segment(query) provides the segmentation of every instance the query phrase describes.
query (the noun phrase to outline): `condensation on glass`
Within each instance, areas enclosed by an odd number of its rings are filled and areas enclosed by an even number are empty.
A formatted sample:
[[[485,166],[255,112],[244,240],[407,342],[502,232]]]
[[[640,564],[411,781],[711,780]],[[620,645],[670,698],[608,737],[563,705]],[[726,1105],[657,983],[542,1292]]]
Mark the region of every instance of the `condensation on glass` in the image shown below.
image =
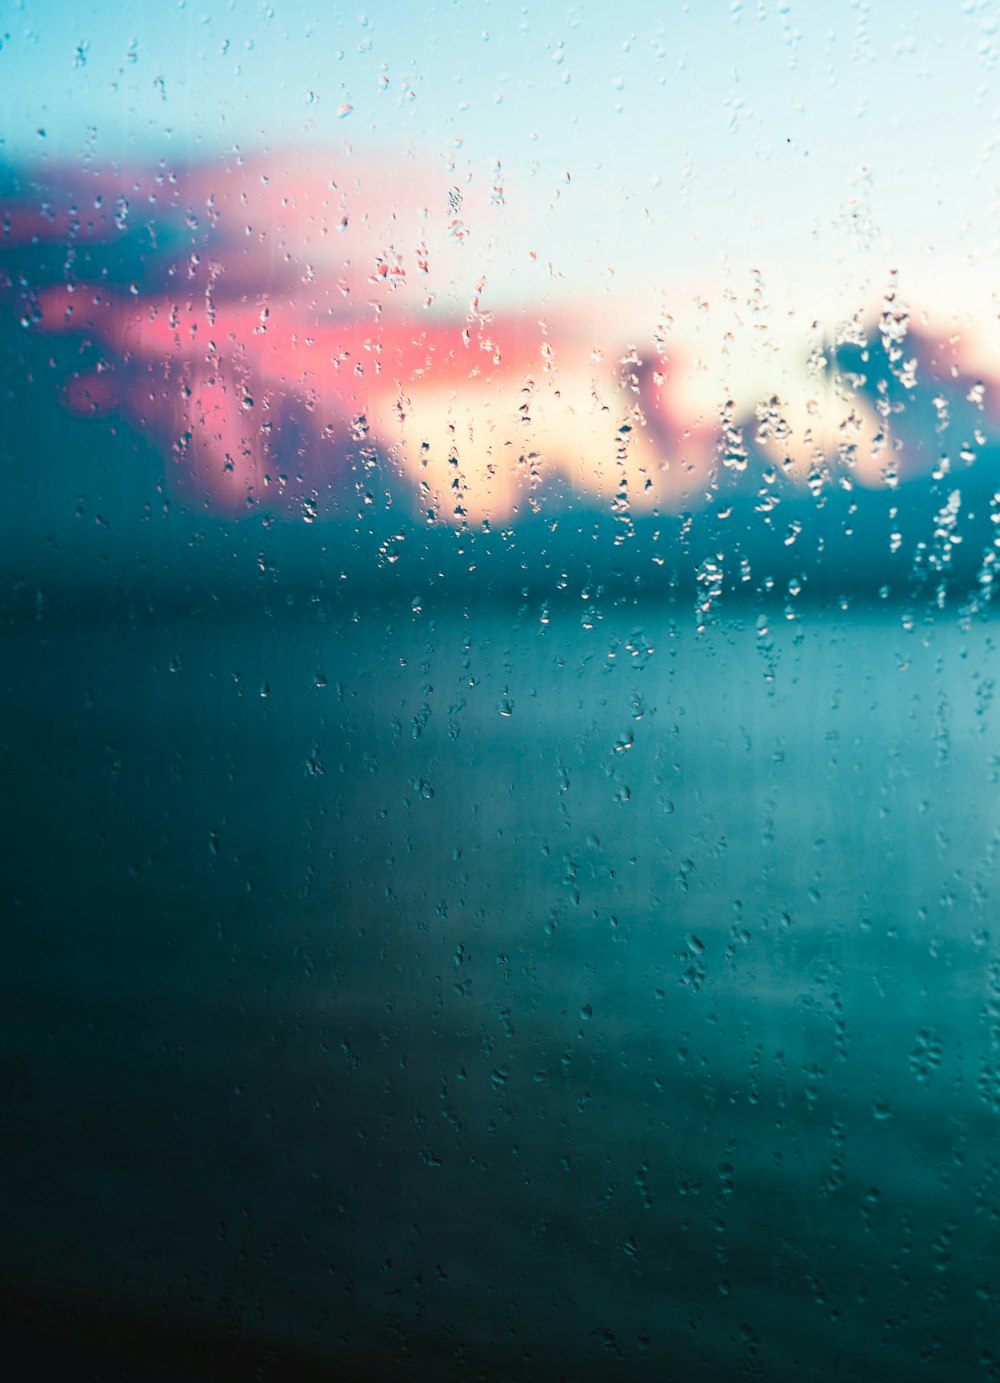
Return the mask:
[[[991,1378],[998,1375],[994,1232],[1000,1186],[1000,961],[993,920],[1000,834],[992,597],[1000,536],[1000,343],[994,271],[997,25],[988,5],[848,6],[834,15],[765,0],[643,16],[546,3],[317,11],[308,5],[124,7],[113,13],[23,1],[0,22],[0,308],[6,834],[3,913],[9,920],[0,1087],[5,1136],[7,1326],[55,1367],[256,1370],[388,1378]]]

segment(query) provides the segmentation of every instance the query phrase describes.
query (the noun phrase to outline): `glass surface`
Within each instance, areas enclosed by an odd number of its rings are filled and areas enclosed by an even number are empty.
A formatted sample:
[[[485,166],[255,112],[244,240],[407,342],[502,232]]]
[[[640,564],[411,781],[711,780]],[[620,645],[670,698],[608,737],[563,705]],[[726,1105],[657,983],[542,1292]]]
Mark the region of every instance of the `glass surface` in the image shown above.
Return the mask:
[[[996,280],[996,17],[988,5],[680,4],[653,18],[608,6],[376,5],[369,7],[23,3],[0,15],[0,579],[5,958],[0,1026],[4,1330],[45,1366],[91,1378],[952,1379],[999,1377],[1000,961],[996,924],[1000,764],[992,597],[1000,536],[1000,335]]]

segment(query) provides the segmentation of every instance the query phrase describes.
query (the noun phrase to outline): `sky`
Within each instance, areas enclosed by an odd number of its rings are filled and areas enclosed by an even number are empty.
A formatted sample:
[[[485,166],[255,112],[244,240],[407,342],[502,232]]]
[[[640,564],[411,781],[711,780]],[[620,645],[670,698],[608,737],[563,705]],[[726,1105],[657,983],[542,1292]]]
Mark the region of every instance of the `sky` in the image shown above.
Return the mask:
[[[612,288],[625,299],[684,284],[685,301],[732,292],[746,305],[761,272],[777,317],[845,315],[878,301],[895,269],[904,296],[972,312],[990,295],[997,245],[1000,27],[993,4],[778,0],[726,0],[664,5],[653,18],[618,4],[446,0],[426,5],[387,0],[342,5],[286,0],[254,6],[233,0],[126,0],[115,6],[71,0],[2,0],[0,10],[0,158],[12,161],[210,157],[232,150],[328,148],[333,156],[391,162],[409,153],[474,186],[503,188],[504,269],[493,274],[497,299],[533,291],[518,268],[533,253],[569,297]]]

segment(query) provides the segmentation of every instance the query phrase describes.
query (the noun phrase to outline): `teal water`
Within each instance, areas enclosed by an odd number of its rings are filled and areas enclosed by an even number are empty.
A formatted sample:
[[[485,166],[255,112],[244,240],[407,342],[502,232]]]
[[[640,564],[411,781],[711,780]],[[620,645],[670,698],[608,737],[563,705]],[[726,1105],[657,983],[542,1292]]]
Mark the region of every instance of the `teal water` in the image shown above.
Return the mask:
[[[205,603],[180,615],[28,609],[10,615],[3,683],[7,948],[2,1011],[4,1277],[44,1292],[114,1301],[296,1343],[378,1378],[954,1378],[1000,1376],[1000,930],[997,925],[1000,751],[993,626],[890,610],[724,613],[699,636],[688,611],[645,605],[531,608],[333,605],[236,612]]]

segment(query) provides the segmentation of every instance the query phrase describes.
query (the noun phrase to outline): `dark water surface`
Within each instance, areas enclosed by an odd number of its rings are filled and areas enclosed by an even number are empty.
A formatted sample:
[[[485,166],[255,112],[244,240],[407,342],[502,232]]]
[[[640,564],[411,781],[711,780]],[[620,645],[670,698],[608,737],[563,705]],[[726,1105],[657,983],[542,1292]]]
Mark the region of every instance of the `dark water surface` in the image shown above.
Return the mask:
[[[3,672],[6,962],[2,975],[3,1279],[42,1299],[157,1316],[180,1329],[227,1328],[370,1378],[1000,1378],[1000,926],[997,922],[1000,750],[993,627],[947,615],[805,610],[797,622],[736,609],[697,636],[691,617],[652,603],[607,609],[326,605],[238,614],[211,605],[168,616],[59,612],[43,602],[10,615]]]

